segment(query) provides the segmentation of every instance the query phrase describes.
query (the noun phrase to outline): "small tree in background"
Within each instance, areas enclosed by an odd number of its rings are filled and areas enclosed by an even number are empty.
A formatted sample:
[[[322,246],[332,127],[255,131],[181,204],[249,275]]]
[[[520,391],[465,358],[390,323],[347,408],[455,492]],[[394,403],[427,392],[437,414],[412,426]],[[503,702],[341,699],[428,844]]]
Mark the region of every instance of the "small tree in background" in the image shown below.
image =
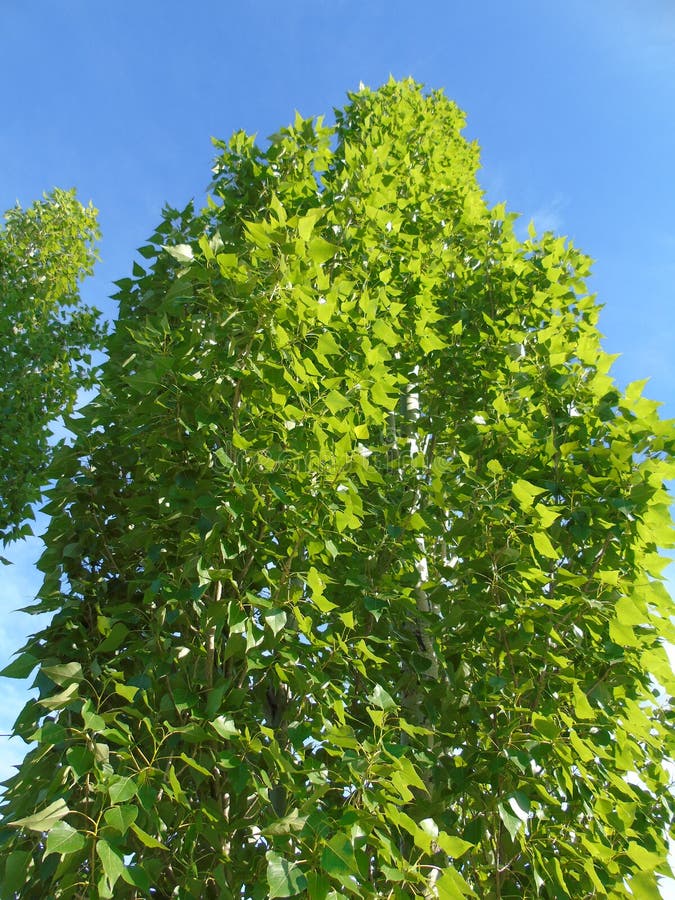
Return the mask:
[[[50,426],[60,415],[72,412],[79,389],[93,385],[90,352],[102,344],[103,332],[98,323],[99,312],[81,302],[78,283],[92,272],[95,259],[94,245],[99,236],[95,208],[81,206],[73,191],[56,190],[24,211],[18,206],[4,213],[5,225],[0,231],[0,540],[8,541],[30,532],[30,527],[21,524],[32,517],[31,505],[40,499],[46,469],[53,455]]]
[[[622,394],[612,381],[596,327],[599,308],[584,286],[590,261],[561,237],[515,238],[512,216],[486,206],[476,181],[478,150],[460,136],[464,116],[446,98],[407,81],[352,94],[334,129],[299,117],[263,150],[242,132],[221,145],[206,210],[170,211],[142,253],[148,266],[120,284],[120,314],[97,398],[81,413],[75,445],[60,452],[47,510],[52,517],[40,566],[46,577],[33,611],[55,614],[3,674],[21,678],[37,667],[38,698],[25,705],[14,731],[36,745],[6,786],[2,835],[5,897],[527,897],[656,896],[675,807],[663,761],[674,752],[669,698],[675,688],[663,647],[673,607],[660,578],[658,547],[673,546],[664,479],[673,469],[674,434],[634,383]]]

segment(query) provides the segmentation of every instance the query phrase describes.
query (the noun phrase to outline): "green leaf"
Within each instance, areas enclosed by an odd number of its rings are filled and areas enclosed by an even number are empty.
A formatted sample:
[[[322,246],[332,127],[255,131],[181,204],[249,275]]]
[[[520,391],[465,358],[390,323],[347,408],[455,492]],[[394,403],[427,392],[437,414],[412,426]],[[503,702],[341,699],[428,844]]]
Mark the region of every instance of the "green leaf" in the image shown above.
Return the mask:
[[[58,821],[51,829],[48,834],[46,842],[45,856],[54,853],[65,855],[76,852],[84,848],[86,841],[85,837],[75,829],[67,823],[63,821]]]
[[[93,708],[90,700],[86,700],[82,708],[82,715],[85,728],[95,732],[102,732],[106,726],[105,720],[99,715],[93,711]]]
[[[586,695],[577,682],[573,683],[573,700],[575,713],[578,719],[593,719],[595,716],[595,712],[590,704]]]
[[[73,681],[67,688],[48,697],[40,698],[37,702],[46,709],[54,711],[61,709],[69,705],[72,701],[78,697],[78,684]]]
[[[633,896],[645,900],[661,900],[664,896],[659,887],[659,884],[655,876],[650,872],[638,872],[633,875],[629,881],[629,885]]]
[[[451,867],[446,867],[441,876],[436,882],[435,887],[440,900],[461,900],[465,897],[475,897],[477,896],[467,883],[460,873]]]
[[[652,872],[662,865],[663,861],[661,854],[648,850],[636,841],[629,841],[627,848],[628,855],[643,872]]]
[[[354,854],[354,850],[350,841],[344,834],[338,833],[328,841],[323,852],[321,861],[322,867],[326,872],[338,878],[344,884],[345,877],[359,874],[358,866]]]
[[[239,733],[232,718],[225,717],[221,715],[214,719],[210,723],[214,729],[222,738],[227,739],[237,736]]]
[[[400,869],[396,869],[386,865],[382,864],[381,868],[382,872],[389,881],[394,883],[404,881],[405,879],[405,874]]]
[[[179,758],[183,760],[187,765],[193,769],[206,777],[212,778],[213,773],[198,763],[195,760],[184,753],[181,753]]]
[[[264,621],[268,625],[275,636],[281,631],[282,631],[286,623],[287,619],[286,613],[282,610],[274,609],[267,612],[264,617]]]
[[[422,791],[427,791],[427,787],[422,780],[410,759],[406,756],[402,756],[397,761],[397,767],[405,779],[407,785]]]
[[[377,381],[371,386],[370,393],[372,399],[375,404],[388,410],[393,410],[396,406],[399,400],[398,396],[394,394],[388,394],[384,386],[381,382]]]
[[[544,532],[534,532],[532,536],[535,547],[545,557],[553,559],[557,559],[560,554],[555,550],[548,537]]]
[[[331,887],[330,880],[324,873],[318,872],[308,872],[306,876],[307,878],[307,895],[314,900],[327,900]]]
[[[4,876],[1,884],[3,897],[14,897],[15,894],[19,894],[26,882],[31,876],[30,866],[32,855],[30,851],[13,850],[7,855],[4,870]]]
[[[267,864],[267,877],[268,891],[267,896],[270,898],[295,896],[307,888],[307,879],[298,865],[287,860],[272,850],[266,852]]]
[[[151,881],[145,869],[138,865],[126,866],[122,876],[125,882],[138,888],[143,894],[143,896],[151,896]]]
[[[629,647],[637,647],[641,645],[641,638],[635,634],[633,628],[616,619],[610,621],[609,630],[610,639],[620,646]]]
[[[539,519],[543,528],[549,528],[557,521],[561,514],[560,510],[550,506],[547,506],[541,503],[536,503],[534,506],[534,511]]]
[[[633,626],[646,624],[647,616],[646,612],[642,611],[638,605],[633,599],[623,596],[617,602],[615,608],[615,613],[618,620],[624,625]]]
[[[96,852],[100,860],[103,867],[103,871],[109,886],[112,889],[119,878],[124,874],[125,868],[121,854],[115,849],[104,839],[100,838],[97,842],[96,847]]]
[[[340,356],[343,351],[332,333],[325,331],[319,335],[317,343],[317,353],[323,356],[328,356],[335,355]]]
[[[560,733],[560,729],[552,719],[535,713],[532,717],[532,723],[535,730],[545,737],[551,740],[556,740]]]
[[[391,324],[382,319],[376,319],[372,329],[375,336],[389,346],[394,346],[399,342],[400,338],[396,331],[394,329]]]
[[[336,527],[340,533],[352,529],[358,529],[361,524],[361,520],[351,512],[344,512],[341,510],[336,510],[335,517]],[[312,598],[322,612],[328,612],[336,606],[328,601],[321,595],[316,595]]]
[[[312,597],[312,601],[320,611],[326,613],[335,608],[337,606],[326,599],[323,594],[325,587],[325,582],[318,572],[315,567],[311,567],[306,577],[306,582],[311,591]]]
[[[193,252],[192,247],[188,244],[179,244],[174,246],[165,246],[164,248],[166,252],[179,262],[185,264],[189,264],[193,259]]]
[[[342,395],[334,390],[328,393],[324,399],[325,404],[331,412],[335,414],[351,406],[350,402]]]
[[[314,263],[321,264],[327,261],[333,257],[337,251],[337,247],[320,237],[314,237],[309,242],[309,255]]]
[[[508,803],[511,810],[521,821],[525,822],[529,820],[530,802],[526,795],[520,791],[514,791],[508,799]]]
[[[247,233],[252,240],[254,244],[264,250],[269,247],[272,239],[272,235],[270,227],[264,223],[250,222],[244,222]]]
[[[62,686],[80,682],[83,678],[82,665],[78,662],[71,662],[69,663],[51,666],[41,666],[41,672],[43,673],[59,686]]]
[[[108,788],[108,793],[112,804],[116,804],[123,803],[136,795],[138,788],[137,784],[131,776],[111,776],[111,782]]]
[[[134,699],[139,690],[137,687],[118,683],[115,686],[115,693],[127,700],[133,702]]]
[[[582,762],[587,763],[592,762],[596,757],[591,745],[580,739],[576,732],[574,730],[570,730],[569,739],[572,747]]]
[[[375,686],[371,694],[367,695],[367,699],[375,706],[383,710],[394,710],[397,708],[397,704],[388,692],[380,685],[375,685]]]
[[[37,813],[11,822],[6,823],[9,827],[26,829],[39,832],[48,832],[59,821],[69,814],[70,810],[63,799],[59,798]]]
[[[458,859],[474,846],[471,842],[462,839],[456,836],[450,835],[441,831],[435,838],[437,844],[448,856],[454,859]]]
[[[426,332],[420,338],[420,347],[424,354],[428,354],[436,350],[444,350],[448,345],[446,341],[441,338],[438,334],[431,332]]]
[[[136,835],[143,845],[151,849],[162,849],[167,850],[168,848],[160,841],[141,828],[136,824],[132,822],[130,826],[135,835]]]
[[[318,219],[322,217],[324,213],[320,207],[312,210],[307,214],[299,218],[298,223],[298,232],[301,238],[306,241],[309,241],[315,225]]]
[[[121,622],[115,622],[108,635],[96,648],[96,653],[103,653],[118,649],[123,643],[129,633],[129,629]]]
[[[517,834],[523,827],[523,819],[512,811],[510,804],[498,803],[498,809],[500,818],[507,830],[512,840],[515,840]]]
[[[28,652],[24,652],[0,671],[0,677],[23,679],[28,677],[39,661],[38,659]]]
[[[537,487],[524,479],[519,479],[513,483],[511,490],[514,496],[522,508],[527,510],[532,509],[536,498],[546,491]]]
[[[104,819],[107,824],[116,831],[123,835],[135,821],[138,815],[138,807],[128,804],[111,807],[104,814]]]

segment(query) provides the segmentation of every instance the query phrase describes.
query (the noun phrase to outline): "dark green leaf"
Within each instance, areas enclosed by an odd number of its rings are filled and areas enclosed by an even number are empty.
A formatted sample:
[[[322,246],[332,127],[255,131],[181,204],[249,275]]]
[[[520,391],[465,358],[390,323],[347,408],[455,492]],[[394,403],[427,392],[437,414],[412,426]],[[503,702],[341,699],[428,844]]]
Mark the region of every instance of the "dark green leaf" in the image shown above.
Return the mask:
[[[22,679],[28,677],[39,661],[31,653],[24,652],[16,659],[0,671],[0,677],[15,678]]]

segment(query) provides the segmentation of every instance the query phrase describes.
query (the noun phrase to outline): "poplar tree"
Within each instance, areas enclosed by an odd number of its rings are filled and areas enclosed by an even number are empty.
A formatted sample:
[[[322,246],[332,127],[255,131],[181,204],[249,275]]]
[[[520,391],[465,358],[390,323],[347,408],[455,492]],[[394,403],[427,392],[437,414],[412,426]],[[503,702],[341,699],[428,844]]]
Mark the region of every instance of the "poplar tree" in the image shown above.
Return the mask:
[[[673,756],[672,676],[663,645],[673,634],[659,548],[674,546],[664,480],[673,474],[674,431],[637,384],[618,390],[597,327],[599,307],[585,286],[591,262],[568,241],[549,233],[520,240],[504,207],[488,208],[476,179],[478,148],[461,137],[464,115],[441,93],[395,81],[352,94],[333,127],[298,116],[263,148],[242,131],[218,147],[206,208],[168,209],[130,277],[119,282],[120,311],[97,397],[73,424],[77,440],[57,458],[39,596],[29,612],[53,612],[51,623],[28,641],[4,676],[34,676],[37,692],[16,721],[15,733],[33,744],[2,799],[3,897],[408,898],[657,897],[675,810],[665,759]]]
[[[55,190],[25,210],[18,205],[4,213],[4,226],[0,228],[0,541],[5,542],[32,533],[27,521],[33,517],[31,506],[39,501],[54,448],[51,426],[60,416],[72,413],[80,389],[91,388],[96,377],[91,365],[91,351],[100,348],[104,330],[99,323],[99,312],[82,301],[79,282],[92,273],[96,257],[95,246],[99,236],[96,209],[78,203],[74,191]]]

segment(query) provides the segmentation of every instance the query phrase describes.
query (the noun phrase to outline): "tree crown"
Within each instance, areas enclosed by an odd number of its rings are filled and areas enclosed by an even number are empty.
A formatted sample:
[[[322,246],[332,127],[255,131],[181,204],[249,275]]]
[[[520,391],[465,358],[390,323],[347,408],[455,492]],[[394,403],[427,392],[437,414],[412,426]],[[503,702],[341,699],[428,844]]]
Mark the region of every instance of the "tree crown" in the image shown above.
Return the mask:
[[[5,675],[36,673],[39,694],[19,716],[15,732],[37,743],[7,787],[4,802],[7,895],[112,896],[317,897],[563,897],[655,895],[658,873],[664,873],[674,804],[663,759],[673,754],[669,706],[674,683],[663,648],[673,608],[661,581],[658,548],[673,545],[664,479],[673,469],[673,431],[637,385],[618,391],[597,331],[598,306],[584,287],[590,261],[567,241],[549,234],[520,241],[504,208],[488,209],[476,182],[477,148],[462,138],[463,115],[441,92],[426,94],[414,82],[352,93],[334,128],[298,117],[263,149],[243,132],[220,144],[206,209],[167,210],[132,277],[120,282],[120,312],[97,398],[81,413],[76,444],[60,453],[42,567],[46,577],[34,611],[54,611],[52,623],[29,642]]]
[[[99,312],[81,301],[78,284],[92,272],[96,256],[94,247],[99,235],[96,209],[79,204],[73,191],[55,190],[25,210],[18,205],[5,213],[5,225],[0,231],[0,432],[0,539],[7,541],[31,532],[25,521],[32,517],[31,505],[39,500],[53,452],[50,426],[60,416],[72,413],[79,389],[93,386],[94,380],[90,353],[101,346],[104,331],[99,322]]]

